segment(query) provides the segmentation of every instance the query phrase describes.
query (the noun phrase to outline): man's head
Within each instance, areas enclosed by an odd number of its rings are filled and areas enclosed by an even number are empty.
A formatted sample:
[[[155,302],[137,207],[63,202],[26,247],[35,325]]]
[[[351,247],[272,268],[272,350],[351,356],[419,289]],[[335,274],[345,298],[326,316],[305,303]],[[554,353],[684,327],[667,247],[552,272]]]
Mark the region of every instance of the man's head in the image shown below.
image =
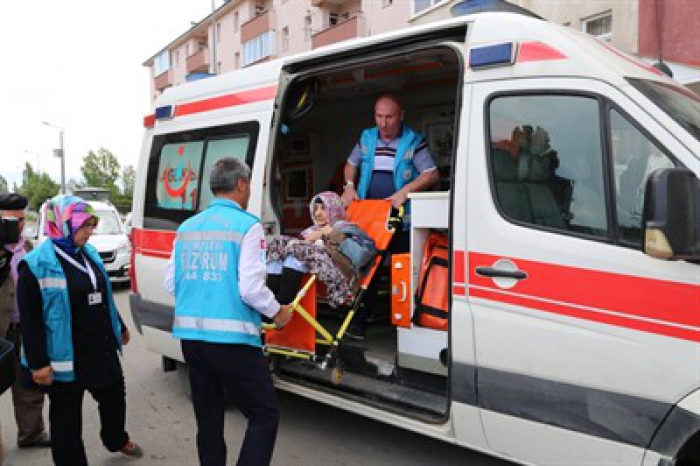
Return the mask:
[[[18,218],[18,226],[20,233],[20,235],[25,225],[25,210],[28,204],[28,199],[21,195],[13,193],[11,194],[2,195],[0,201],[0,206],[3,210],[0,210],[0,217],[4,218]]]
[[[250,184],[251,170],[246,164],[234,158],[225,158],[220,160],[212,167],[210,175],[210,188],[213,194],[217,197],[223,197],[232,200],[240,205],[243,209],[247,209],[250,193]]]
[[[375,121],[381,137],[386,140],[390,140],[395,138],[399,135],[404,116],[404,112],[401,104],[396,96],[390,94],[386,94],[379,97],[375,104],[375,109],[374,113]]]

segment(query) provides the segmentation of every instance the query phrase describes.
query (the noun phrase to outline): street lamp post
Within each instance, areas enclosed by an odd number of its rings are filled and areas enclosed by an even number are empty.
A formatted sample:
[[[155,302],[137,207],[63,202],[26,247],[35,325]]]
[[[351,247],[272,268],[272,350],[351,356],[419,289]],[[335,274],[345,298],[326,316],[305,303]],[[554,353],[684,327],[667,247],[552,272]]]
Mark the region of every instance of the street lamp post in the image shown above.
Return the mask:
[[[64,140],[64,128],[62,127],[51,124],[43,120],[43,124],[49,127],[59,130],[59,149],[55,150],[54,154],[61,159],[61,193],[66,195],[65,174],[65,163]]]

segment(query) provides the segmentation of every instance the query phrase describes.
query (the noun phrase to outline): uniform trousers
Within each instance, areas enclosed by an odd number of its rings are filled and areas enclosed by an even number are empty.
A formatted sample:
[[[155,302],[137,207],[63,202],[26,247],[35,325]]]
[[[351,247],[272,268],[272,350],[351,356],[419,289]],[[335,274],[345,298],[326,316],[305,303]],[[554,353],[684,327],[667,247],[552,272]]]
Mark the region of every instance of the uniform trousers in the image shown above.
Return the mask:
[[[45,393],[38,389],[25,387],[22,379],[21,356],[21,334],[19,324],[12,323],[8,329],[6,338],[13,343],[15,348],[14,353],[14,359],[16,379],[11,389],[15,418],[17,426],[17,442],[19,446],[30,445],[39,439],[44,432],[45,428],[43,420],[43,410]]]
[[[84,394],[87,389],[97,403],[101,424],[100,437],[107,450],[111,452],[116,452],[123,448],[129,440],[125,427],[126,408],[124,380],[121,378],[111,385],[101,388],[84,388],[74,383],[66,383],[56,382],[47,390],[50,402],[49,414],[52,456],[55,464],[59,466],[79,466],[88,464],[82,437],[82,410]]]
[[[275,444],[279,419],[279,406],[268,365],[260,348],[247,345],[211,343],[193,340],[182,340],[182,351],[188,365],[192,396],[198,430],[197,435],[197,444],[200,463],[203,466],[225,466],[227,453],[224,435],[225,394],[249,421],[237,462],[238,466],[265,466],[270,464]]]

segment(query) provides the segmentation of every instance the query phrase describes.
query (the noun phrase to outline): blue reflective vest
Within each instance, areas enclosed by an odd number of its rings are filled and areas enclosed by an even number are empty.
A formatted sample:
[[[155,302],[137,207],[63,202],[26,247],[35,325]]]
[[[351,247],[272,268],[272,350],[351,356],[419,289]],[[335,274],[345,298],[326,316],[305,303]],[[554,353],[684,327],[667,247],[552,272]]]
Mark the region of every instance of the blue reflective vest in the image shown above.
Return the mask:
[[[175,269],[175,313],[173,327],[173,336],[181,339],[198,340],[217,343],[242,344],[260,347],[261,314],[241,299],[239,288],[239,265],[242,241],[252,226],[259,222],[258,218],[244,210],[234,202],[227,199],[215,198],[207,209],[183,223],[177,231],[174,253]]]
[[[48,355],[53,372],[52,379],[63,382],[75,381],[74,364],[74,356],[72,336],[72,319],[69,295],[65,274],[54,249],[54,245],[50,240],[46,240],[37,248],[28,253],[23,260],[37,280],[41,291],[44,320],[46,330]],[[106,285],[106,295],[113,328],[120,352],[122,345],[122,327],[118,316],[118,312],[114,302],[110,280],[97,251],[93,246],[87,244],[82,247],[82,252],[98,267],[104,278]],[[28,366],[26,359],[23,354],[22,365]]]
[[[413,164],[413,158],[414,152],[422,140],[422,136],[403,124],[402,132],[397,145],[394,161],[393,172],[394,185],[396,192],[404,186],[418,177],[419,173]],[[360,140],[361,159],[360,176],[357,193],[360,199],[365,199],[368,193],[369,188],[374,168],[374,163],[375,153],[379,136],[378,127],[363,130]]]

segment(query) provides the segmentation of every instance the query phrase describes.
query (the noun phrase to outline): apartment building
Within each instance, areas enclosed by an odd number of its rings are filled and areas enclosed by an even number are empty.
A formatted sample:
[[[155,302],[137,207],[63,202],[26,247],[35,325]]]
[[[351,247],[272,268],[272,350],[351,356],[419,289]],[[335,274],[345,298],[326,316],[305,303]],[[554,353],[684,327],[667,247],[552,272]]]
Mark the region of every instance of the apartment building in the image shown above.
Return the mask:
[[[674,78],[694,91],[700,94],[700,40],[697,30],[700,20],[700,8],[697,0],[508,0],[512,4],[526,9],[552,22],[579,29],[612,44],[621,50],[640,57],[652,65],[662,59],[672,72]],[[431,5],[421,14],[409,19],[409,24],[419,24],[451,17],[450,9],[462,0],[424,0]]]
[[[166,88],[204,77],[249,66],[279,57],[299,53],[344,40],[367,36],[440,19],[451,17],[450,9],[461,0],[229,0],[144,63],[151,71],[151,94],[153,99]],[[695,0],[510,0],[510,3],[527,9],[550,21],[580,29],[614,45],[623,51],[640,56],[650,63],[657,63],[661,57],[674,74],[674,78],[700,94],[700,40],[695,32],[700,20],[700,11]]]
[[[283,56],[299,53],[344,40],[386,32],[408,26],[410,18],[430,4],[427,0],[230,0],[147,60],[144,64],[151,72],[152,97],[154,98],[167,87],[181,84],[187,81],[249,66]]]

